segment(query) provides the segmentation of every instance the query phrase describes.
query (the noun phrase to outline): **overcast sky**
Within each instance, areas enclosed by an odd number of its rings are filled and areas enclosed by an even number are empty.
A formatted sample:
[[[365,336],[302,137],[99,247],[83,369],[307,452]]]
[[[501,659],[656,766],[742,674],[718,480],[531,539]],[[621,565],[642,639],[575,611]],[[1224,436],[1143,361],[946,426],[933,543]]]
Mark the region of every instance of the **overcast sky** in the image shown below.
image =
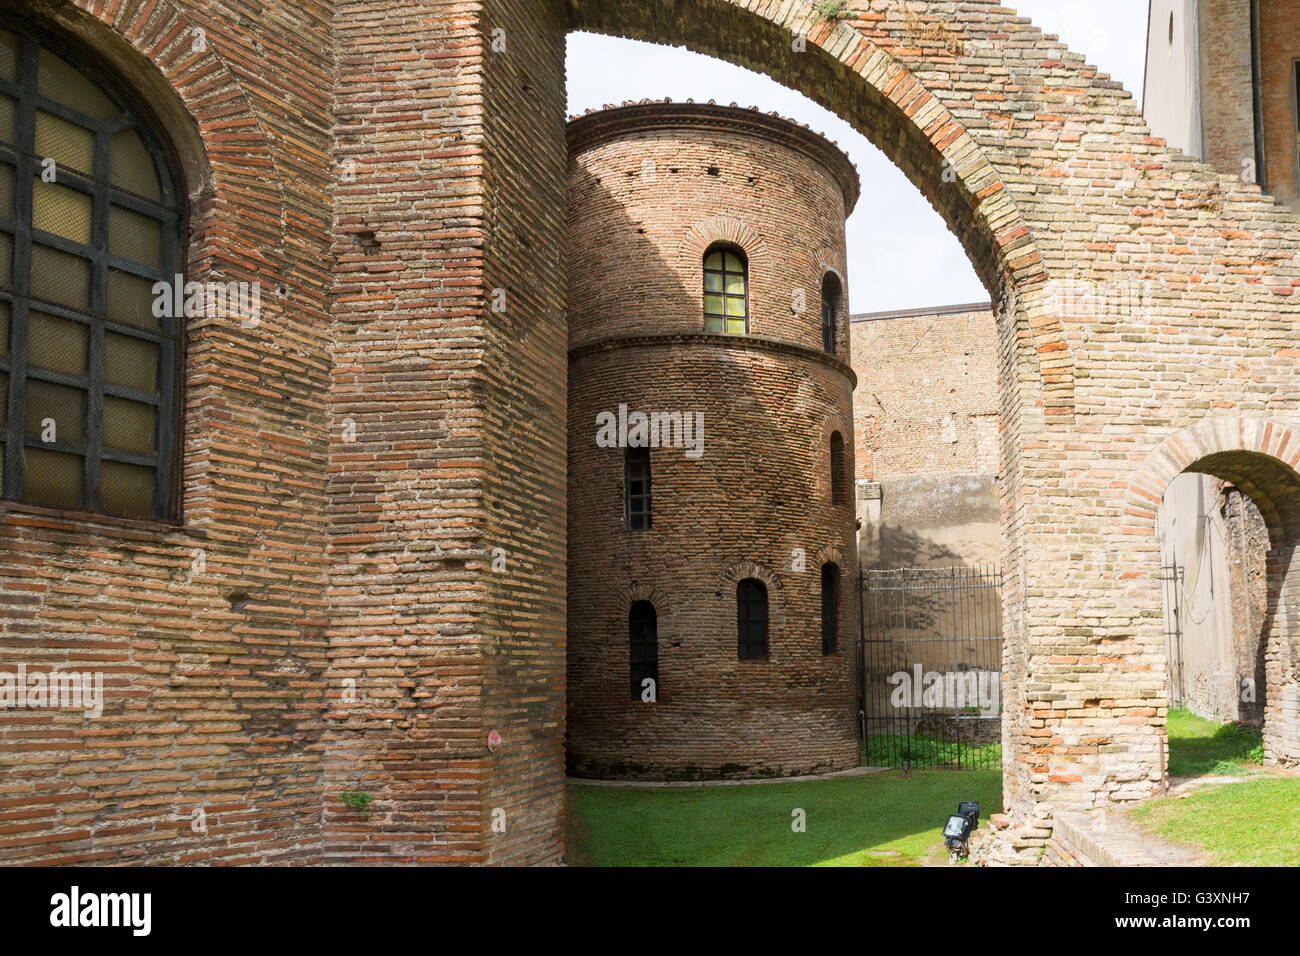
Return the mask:
[[[572,34],[568,46],[568,101],[570,114],[628,100],[661,99],[733,102],[792,117],[838,142],[855,162],[863,183],[862,197],[847,225],[850,308],[858,313],[987,301],[988,296],[960,246],[941,219],[899,170],[862,136],[835,115],[762,75],[681,49],[586,34]],[[1140,102],[1143,78],[1148,0],[1023,0],[1011,6],[1049,33],[1058,34],[1072,49],[1124,84]]]

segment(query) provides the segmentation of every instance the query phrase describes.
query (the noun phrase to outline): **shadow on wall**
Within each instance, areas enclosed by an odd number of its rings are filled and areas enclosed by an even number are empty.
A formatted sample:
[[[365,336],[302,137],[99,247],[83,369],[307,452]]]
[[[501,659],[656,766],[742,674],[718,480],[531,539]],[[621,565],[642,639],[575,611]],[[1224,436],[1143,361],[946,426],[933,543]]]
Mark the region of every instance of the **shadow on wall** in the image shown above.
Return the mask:
[[[863,528],[864,537],[861,548],[864,570],[887,570],[907,568],[968,567],[962,555],[943,544],[907,528],[883,523],[870,529]]]

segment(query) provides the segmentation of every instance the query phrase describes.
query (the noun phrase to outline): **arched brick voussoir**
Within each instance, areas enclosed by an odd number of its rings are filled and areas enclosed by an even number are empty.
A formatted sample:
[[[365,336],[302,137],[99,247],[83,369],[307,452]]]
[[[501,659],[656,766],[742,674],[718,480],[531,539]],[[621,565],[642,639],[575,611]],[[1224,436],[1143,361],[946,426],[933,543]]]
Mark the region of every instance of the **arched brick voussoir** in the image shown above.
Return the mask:
[[[1237,415],[1221,415],[1207,418],[1168,437],[1148,455],[1129,482],[1125,500],[1123,530],[1125,534],[1150,536],[1155,534],[1157,510],[1171,481],[1198,463],[1236,452],[1261,455],[1294,472],[1300,464],[1300,425]]]
[[[764,269],[770,256],[765,238],[754,227],[737,216],[711,216],[696,222],[686,230],[677,254],[680,265],[698,269],[706,250],[716,243],[729,243],[744,250],[751,271]]]
[[[966,123],[885,46],[905,47],[904,38],[892,34],[883,14],[865,10],[855,19],[832,22],[823,18],[811,3],[776,3],[771,0],[663,0],[654,4],[616,4],[601,0],[569,0],[570,28],[682,46],[764,73],[808,95],[849,122],[882,150],[922,193],[961,242],[994,301],[1020,304],[1031,289],[1047,287],[1048,274],[1029,224],[998,171],[966,124],[978,119],[992,130],[998,105],[975,102]],[[1052,308],[1038,308],[1025,325],[1030,335],[1022,359],[1041,370],[1043,415],[1049,426],[1074,422],[1075,367],[1062,321]],[[973,104],[950,90],[948,94],[965,108]],[[805,49],[795,52],[793,39],[802,39]],[[966,68],[954,59],[952,69],[959,74]]]
[[[76,36],[114,65],[154,111],[178,155],[197,240],[221,243],[218,248],[204,251],[215,253],[223,271],[242,265],[256,272],[269,251],[285,246],[288,204],[270,141],[242,84],[222,55],[223,45],[235,43],[222,35],[219,23],[201,22],[167,0],[126,0],[114,4],[77,0],[41,15]],[[214,214],[221,218],[220,239],[211,236],[207,227]],[[195,49],[200,30],[204,49]],[[221,214],[221,210],[239,210],[239,215]]]

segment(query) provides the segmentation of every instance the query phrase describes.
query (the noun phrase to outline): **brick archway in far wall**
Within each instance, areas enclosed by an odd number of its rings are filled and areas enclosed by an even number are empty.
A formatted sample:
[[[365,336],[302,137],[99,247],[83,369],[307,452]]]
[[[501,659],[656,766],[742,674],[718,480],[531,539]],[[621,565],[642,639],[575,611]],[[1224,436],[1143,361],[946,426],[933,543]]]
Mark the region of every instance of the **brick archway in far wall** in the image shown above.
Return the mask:
[[[1300,763],[1300,473],[1300,428],[1275,421],[1243,416],[1214,416],[1169,437],[1145,459],[1128,489],[1125,532],[1151,546],[1150,560],[1160,562],[1159,547],[1155,540],[1157,509],[1172,480],[1182,473],[1203,473],[1232,483],[1259,508],[1269,532],[1270,548],[1266,558],[1268,601],[1264,629],[1264,686],[1255,689],[1263,706],[1265,763],[1290,766]]]

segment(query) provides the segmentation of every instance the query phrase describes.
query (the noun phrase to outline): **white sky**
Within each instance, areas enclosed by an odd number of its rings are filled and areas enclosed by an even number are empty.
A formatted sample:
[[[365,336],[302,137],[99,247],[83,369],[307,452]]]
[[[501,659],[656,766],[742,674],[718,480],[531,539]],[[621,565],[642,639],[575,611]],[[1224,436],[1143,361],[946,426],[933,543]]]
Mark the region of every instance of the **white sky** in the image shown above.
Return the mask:
[[[847,226],[850,308],[857,313],[987,301],[988,296],[956,239],[922,196],[882,153],[841,119],[801,95],[760,74],[682,49],[587,34],[572,34],[568,46],[568,108],[570,114],[628,100],[661,99],[734,102],[794,118],[838,142],[856,164],[863,184],[862,196]],[[1148,0],[1021,0],[1012,7],[1048,32],[1058,34],[1073,51],[1085,54],[1089,61],[1125,84],[1140,104],[1144,69]]]

